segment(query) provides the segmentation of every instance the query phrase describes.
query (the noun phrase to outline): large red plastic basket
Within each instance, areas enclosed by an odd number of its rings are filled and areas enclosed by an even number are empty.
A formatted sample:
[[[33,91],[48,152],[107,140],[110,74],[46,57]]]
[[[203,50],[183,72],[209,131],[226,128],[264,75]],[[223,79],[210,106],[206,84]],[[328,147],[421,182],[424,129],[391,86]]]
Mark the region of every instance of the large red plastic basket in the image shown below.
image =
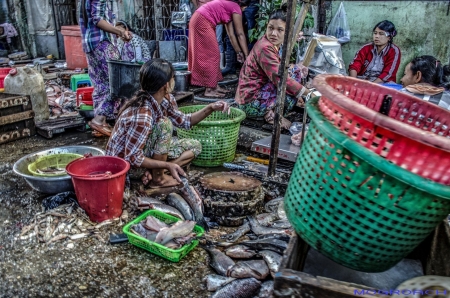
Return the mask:
[[[337,75],[319,75],[314,80],[313,84],[322,95],[319,102],[319,109],[330,122],[349,137],[365,147],[395,164],[425,178],[450,186],[450,112],[438,106],[402,92],[373,83],[350,77],[345,77]],[[383,115],[379,110],[384,110]]]

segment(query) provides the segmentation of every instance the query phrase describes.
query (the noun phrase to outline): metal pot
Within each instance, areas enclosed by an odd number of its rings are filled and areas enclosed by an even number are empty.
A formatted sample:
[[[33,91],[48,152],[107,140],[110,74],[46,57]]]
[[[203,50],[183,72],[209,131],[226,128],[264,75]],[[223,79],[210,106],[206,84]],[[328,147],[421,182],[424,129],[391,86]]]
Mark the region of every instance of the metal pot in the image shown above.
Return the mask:
[[[188,91],[190,79],[191,72],[189,71],[176,71],[175,74],[175,86],[174,91],[178,92],[187,91]]]
[[[106,153],[101,149],[88,146],[68,146],[64,147],[59,147],[38,152],[32,153],[19,159],[14,165],[13,169],[16,174],[24,178],[27,183],[34,189],[40,192],[51,194],[74,190],[71,177],[67,175],[52,177],[45,177],[33,176],[28,169],[28,165],[43,156],[52,154],[69,153],[75,153],[83,155],[91,153],[94,156],[102,156]]]

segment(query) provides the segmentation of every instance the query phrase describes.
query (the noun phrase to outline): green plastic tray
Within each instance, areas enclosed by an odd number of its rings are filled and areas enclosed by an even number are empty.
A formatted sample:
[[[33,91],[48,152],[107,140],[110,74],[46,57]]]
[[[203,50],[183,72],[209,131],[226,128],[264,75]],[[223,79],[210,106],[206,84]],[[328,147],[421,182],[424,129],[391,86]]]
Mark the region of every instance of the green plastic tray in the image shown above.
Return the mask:
[[[34,162],[28,165],[28,169],[32,175],[36,176],[47,177],[51,177],[67,175],[66,172],[58,174],[53,174],[47,173],[45,174],[37,172],[36,170],[50,167],[63,168],[65,169],[66,165],[76,159],[83,157],[82,155],[73,153],[61,153],[59,154],[54,154],[43,156],[39,158]]]
[[[231,108],[229,115],[220,111],[216,111],[197,124],[189,130],[177,129],[178,138],[188,138],[198,140],[202,146],[202,152],[191,162],[195,165],[207,167],[214,167],[223,165],[226,162],[230,162],[234,159],[239,133],[240,123],[246,116],[244,112],[236,108]],[[192,106],[185,106],[178,109],[184,113],[193,113],[198,111],[205,107],[205,105],[196,105]]]
[[[321,113],[318,107],[318,97],[308,101],[307,110],[311,120],[310,126],[292,173],[285,196],[285,208],[287,217],[298,234],[310,245],[323,254],[336,262],[353,269],[366,272],[382,272],[392,267],[404,258],[420,244],[450,212],[450,187],[428,180],[392,163],[354,141],[334,127]]]
[[[150,215],[168,224],[181,220],[181,219],[164,213],[156,210],[148,210],[126,225],[124,226],[123,231],[128,237],[130,243],[134,245],[173,262],[178,262],[193,249],[197,246],[199,242],[198,240],[194,240],[190,243],[183,246],[179,249],[176,250],[168,248],[163,245],[150,241],[131,232],[130,229],[132,225],[137,224],[143,220]],[[204,229],[198,225],[195,225],[193,230],[199,238],[201,236],[204,234]]]

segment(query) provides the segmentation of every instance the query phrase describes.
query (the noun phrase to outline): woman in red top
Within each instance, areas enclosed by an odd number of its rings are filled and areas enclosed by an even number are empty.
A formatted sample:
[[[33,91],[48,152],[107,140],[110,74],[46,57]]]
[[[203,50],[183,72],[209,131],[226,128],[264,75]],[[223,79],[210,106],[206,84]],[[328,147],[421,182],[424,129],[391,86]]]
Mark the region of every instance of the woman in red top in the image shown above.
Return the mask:
[[[274,110],[276,102],[277,86],[279,81],[278,72],[281,61],[279,53],[281,45],[284,40],[286,21],[286,14],[281,10],[277,10],[270,15],[265,35],[254,45],[240,72],[238,87],[236,93],[235,101],[239,104],[239,108],[245,112],[247,117],[256,119],[264,117],[267,123],[273,124]],[[285,114],[291,110],[297,104],[303,105],[302,95],[308,92],[306,88],[300,84],[301,78],[307,75],[307,68],[297,65],[290,65],[286,88],[286,97],[284,107]],[[286,119],[282,117],[282,127],[288,129],[291,123]]]
[[[246,37],[243,29],[242,18],[242,7],[247,6],[250,0],[213,0],[202,5],[196,10],[191,19],[189,25],[188,54],[188,68],[191,72],[191,84],[193,85],[206,87],[205,96],[220,97],[224,97],[227,90],[218,86],[218,82],[223,79],[220,68],[220,53],[215,31],[216,25],[220,24],[224,24],[228,35],[234,49],[238,54],[238,60],[242,63],[247,56],[248,52]]]
[[[365,45],[357,52],[353,60],[349,66],[349,70],[350,76],[372,81],[376,83],[395,82],[398,69],[400,64],[401,56],[400,50],[393,42],[393,38],[396,36],[397,32],[393,23],[387,20],[378,23],[373,29],[373,42]]]

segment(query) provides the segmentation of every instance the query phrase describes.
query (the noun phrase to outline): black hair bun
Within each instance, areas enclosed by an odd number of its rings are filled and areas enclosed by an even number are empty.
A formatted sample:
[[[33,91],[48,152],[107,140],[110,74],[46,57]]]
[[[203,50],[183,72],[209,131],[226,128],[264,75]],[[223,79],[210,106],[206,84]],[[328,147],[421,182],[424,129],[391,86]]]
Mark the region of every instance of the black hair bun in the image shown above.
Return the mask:
[[[443,66],[443,72],[444,76],[450,76],[450,65],[447,65]]]

